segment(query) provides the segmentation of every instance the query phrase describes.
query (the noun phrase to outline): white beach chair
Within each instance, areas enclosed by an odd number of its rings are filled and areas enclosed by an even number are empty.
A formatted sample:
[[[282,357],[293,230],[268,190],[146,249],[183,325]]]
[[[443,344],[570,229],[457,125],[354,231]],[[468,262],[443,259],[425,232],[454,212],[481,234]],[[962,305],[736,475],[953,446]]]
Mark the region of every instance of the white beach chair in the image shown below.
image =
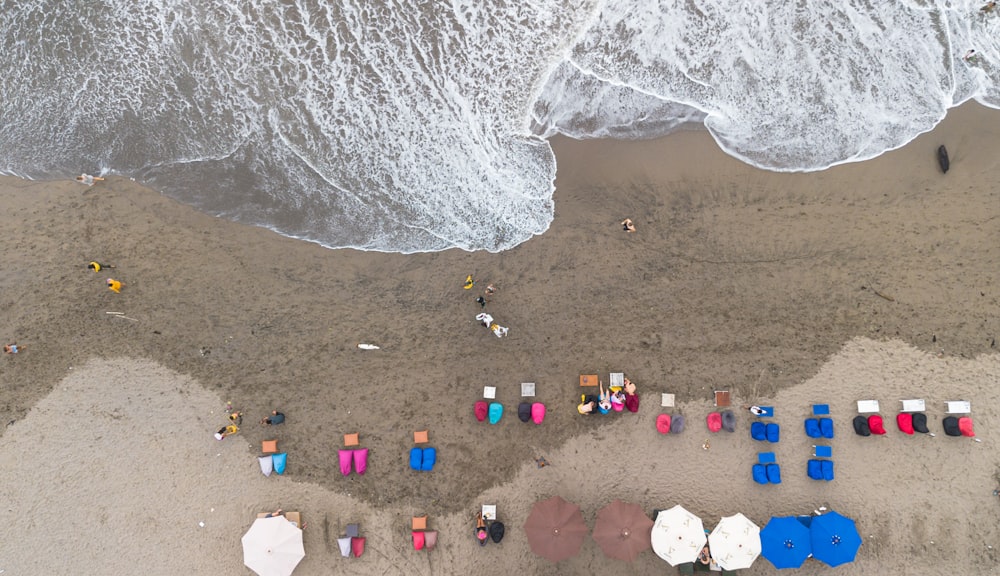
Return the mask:
[[[908,400],[901,400],[902,404],[902,412],[921,412],[925,411],[925,399],[910,399]]]
[[[857,409],[859,413],[878,413],[880,409],[878,400],[861,400],[857,402]]]
[[[971,403],[968,401],[946,401],[947,413],[952,414],[967,414],[971,413]]]

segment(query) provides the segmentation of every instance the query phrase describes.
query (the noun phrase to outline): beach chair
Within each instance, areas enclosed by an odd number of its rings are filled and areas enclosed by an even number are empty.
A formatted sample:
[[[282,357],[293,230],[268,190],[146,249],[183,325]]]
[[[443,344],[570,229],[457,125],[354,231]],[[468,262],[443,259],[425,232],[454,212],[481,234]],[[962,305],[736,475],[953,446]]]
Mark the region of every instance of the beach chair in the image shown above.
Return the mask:
[[[432,447],[427,447],[422,449],[422,456],[421,471],[432,471],[436,463],[436,449]]]
[[[958,424],[959,430],[962,436],[971,437],[975,436],[974,432],[972,419],[966,416],[964,417],[958,417]]]
[[[946,401],[947,414],[967,414],[971,413],[971,403],[968,401]]]
[[[769,484],[766,469],[766,465],[757,463],[753,465],[752,470],[752,477],[755,482],[759,484]]]
[[[766,473],[769,483],[774,484],[781,484],[782,482],[780,470],[780,466],[775,463],[771,463],[766,465]]]
[[[715,399],[715,407],[727,407],[731,405],[731,396],[729,391],[714,391]]]
[[[266,477],[270,476],[273,470],[273,459],[271,455],[267,455],[258,458],[261,471]]]
[[[820,417],[819,420],[819,425],[822,438],[830,439],[834,438],[834,432],[833,419],[826,417]]]
[[[503,405],[497,402],[494,402],[489,405],[489,411],[488,415],[490,425],[495,425],[501,420],[503,413]]]
[[[804,422],[804,426],[806,435],[810,438],[821,438],[822,434],[820,429],[819,420],[815,418],[807,418]]]
[[[823,480],[822,465],[822,461],[817,459],[811,459],[807,461],[807,475],[810,479],[817,480]]]
[[[873,414],[868,417],[868,424],[871,434],[880,435],[886,434],[882,417],[878,414]]]
[[[263,440],[262,443],[262,453],[267,454],[272,454],[278,452],[277,444],[277,440]]]
[[[351,472],[353,461],[353,450],[347,449],[343,449],[338,451],[339,468],[342,475],[347,477]]]
[[[752,439],[759,441],[766,441],[766,427],[765,423],[756,421],[751,423],[750,432]]]
[[[671,428],[671,434],[678,434],[683,432],[685,427],[685,417],[681,414],[672,415]]]
[[[354,557],[360,557],[364,552],[365,547],[366,539],[365,537],[351,537],[351,550]]]
[[[474,405],[474,415],[477,421],[482,422],[487,418],[488,412],[488,404],[484,401],[477,401]]]
[[[671,422],[671,416],[668,414],[659,414],[656,419],[655,425],[657,430],[659,434],[665,435],[670,432]]]
[[[927,419],[926,415],[920,412],[912,413],[912,424],[915,431],[919,433],[925,434],[929,434],[929,430],[927,426]]]
[[[735,432],[736,424],[736,417],[734,413],[730,410],[726,410],[721,413],[722,425],[722,429],[730,433]]]
[[[876,400],[858,400],[857,403],[857,411],[862,414],[869,413],[877,413],[880,411],[879,402]]]
[[[425,540],[425,549],[429,551],[433,549],[436,545],[438,533],[436,530],[429,530],[424,532]]]
[[[532,420],[536,425],[540,425],[544,421],[546,414],[546,408],[544,404],[539,402],[534,402],[531,407],[531,416]]]
[[[287,461],[287,453],[272,454],[273,469],[278,475],[283,475],[286,469]]]
[[[774,443],[778,443],[780,439],[780,426],[776,423],[767,423],[765,426],[765,436],[768,442]]]
[[[821,460],[821,467],[823,480],[828,482],[834,480],[834,462],[831,460]]]
[[[353,460],[355,473],[359,475],[364,475],[367,469],[368,448],[362,448],[353,450]]]
[[[925,403],[924,399],[911,399],[907,400],[901,400],[902,406],[902,412],[921,412],[925,411]]]
[[[423,457],[423,449],[419,447],[414,447],[410,449],[409,460],[409,465],[412,470],[418,471],[422,471]]]
[[[419,551],[424,549],[425,545],[425,533],[422,531],[411,531],[412,541],[414,549]]]
[[[863,415],[858,414],[853,421],[853,426],[856,434],[860,436],[866,437],[871,436],[871,431],[868,423],[868,419]]]
[[[954,416],[948,416],[942,419],[942,426],[944,431],[947,436],[952,436],[956,437],[962,435],[958,425],[958,418]]]
[[[351,547],[351,543],[352,539],[349,537],[345,537],[341,538],[338,538],[338,544],[342,557],[350,557],[352,551]]]
[[[531,403],[527,402],[521,402],[518,406],[517,412],[519,420],[526,423],[531,420]]]
[[[488,530],[491,540],[495,543],[500,543],[503,538],[505,534],[505,527],[503,523],[498,521],[493,521],[490,525]]]
[[[908,412],[904,412],[897,415],[896,419],[899,430],[908,435],[914,435],[914,428],[912,422],[912,414]]]
[[[722,417],[720,413],[716,412],[712,412],[707,415],[706,420],[707,426],[709,431],[714,433],[719,431],[722,427]]]

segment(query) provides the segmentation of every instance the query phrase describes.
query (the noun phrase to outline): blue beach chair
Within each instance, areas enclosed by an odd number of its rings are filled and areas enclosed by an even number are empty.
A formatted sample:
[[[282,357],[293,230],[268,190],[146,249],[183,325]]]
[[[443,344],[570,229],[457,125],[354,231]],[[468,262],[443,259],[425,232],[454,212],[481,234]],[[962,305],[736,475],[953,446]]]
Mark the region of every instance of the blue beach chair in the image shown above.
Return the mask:
[[[436,463],[436,449],[432,447],[427,447],[422,449],[422,456],[421,471],[431,471]]]
[[[754,481],[759,484],[768,484],[768,479],[765,464],[754,464],[752,468],[752,476]]]
[[[497,402],[494,402],[489,405],[489,409],[488,413],[489,423],[494,425],[498,423],[502,417],[503,413],[503,405]]]
[[[815,459],[810,459],[807,463],[807,474],[810,479],[817,480],[823,480],[822,465],[822,461]]]
[[[834,433],[833,420],[827,417],[819,418],[819,426],[822,437],[825,438],[830,439],[834,438]]]
[[[422,448],[418,447],[414,447],[410,450],[409,461],[410,468],[414,470],[420,471],[422,467],[423,457],[423,452]]]
[[[782,482],[780,472],[780,468],[778,464],[772,463],[766,465],[766,473],[768,481],[772,484],[779,484]]]
[[[774,423],[768,423],[765,428],[765,432],[767,441],[774,443],[779,442],[780,436],[780,428],[778,424]]]
[[[760,441],[766,441],[765,425],[763,422],[755,421],[751,423],[750,432],[751,437],[755,440]]]
[[[805,431],[806,435],[810,438],[821,438],[822,436],[819,420],[815,418],[807,418],[804,422]]]
[[[822,476],[825,481],[832,481],[834,478],[834,462],[830,460],[821,461]]]

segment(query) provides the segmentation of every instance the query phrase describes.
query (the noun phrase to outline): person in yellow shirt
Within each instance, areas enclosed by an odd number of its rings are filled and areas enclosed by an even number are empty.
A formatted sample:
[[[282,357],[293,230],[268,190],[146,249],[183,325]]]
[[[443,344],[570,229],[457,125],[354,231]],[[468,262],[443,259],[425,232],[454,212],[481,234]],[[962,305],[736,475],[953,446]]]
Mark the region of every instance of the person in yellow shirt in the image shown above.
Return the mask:
[[[112,269],[116,267],[113,265],[101,264],[101,263],[94,261],[89,262],[87,267],[95,272],[99,272],[103,268],[107,268]]]
[[[115,280],[109,277],[106,282],[109,289],[115,293],[119,293],[123,285],[120,281]]]

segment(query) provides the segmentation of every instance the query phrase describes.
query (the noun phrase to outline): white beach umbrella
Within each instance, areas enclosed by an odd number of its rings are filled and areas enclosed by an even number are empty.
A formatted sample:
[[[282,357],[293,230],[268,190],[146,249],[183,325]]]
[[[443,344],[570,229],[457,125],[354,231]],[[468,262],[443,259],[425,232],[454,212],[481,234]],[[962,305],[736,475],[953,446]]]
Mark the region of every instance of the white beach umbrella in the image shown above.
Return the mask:
[[[652,548],[657,555],[673,566],[683,563],[695,561],[707,541],[702,520],[679,505],[670,509],[659,512],[653,527],[651,535]]]
[[[741,513],[732,516],[723,517],[708,538],[709,545],[712,557],[719,566],[726,570],[736,570],[749,568],[761,552],[760,528]]]
[[[302,539],[302,531],[284,516],[275,516],[267,518],[258,518],[242,538],[244,553],[244,564],[260,576],[289,576],[305,555]]]

